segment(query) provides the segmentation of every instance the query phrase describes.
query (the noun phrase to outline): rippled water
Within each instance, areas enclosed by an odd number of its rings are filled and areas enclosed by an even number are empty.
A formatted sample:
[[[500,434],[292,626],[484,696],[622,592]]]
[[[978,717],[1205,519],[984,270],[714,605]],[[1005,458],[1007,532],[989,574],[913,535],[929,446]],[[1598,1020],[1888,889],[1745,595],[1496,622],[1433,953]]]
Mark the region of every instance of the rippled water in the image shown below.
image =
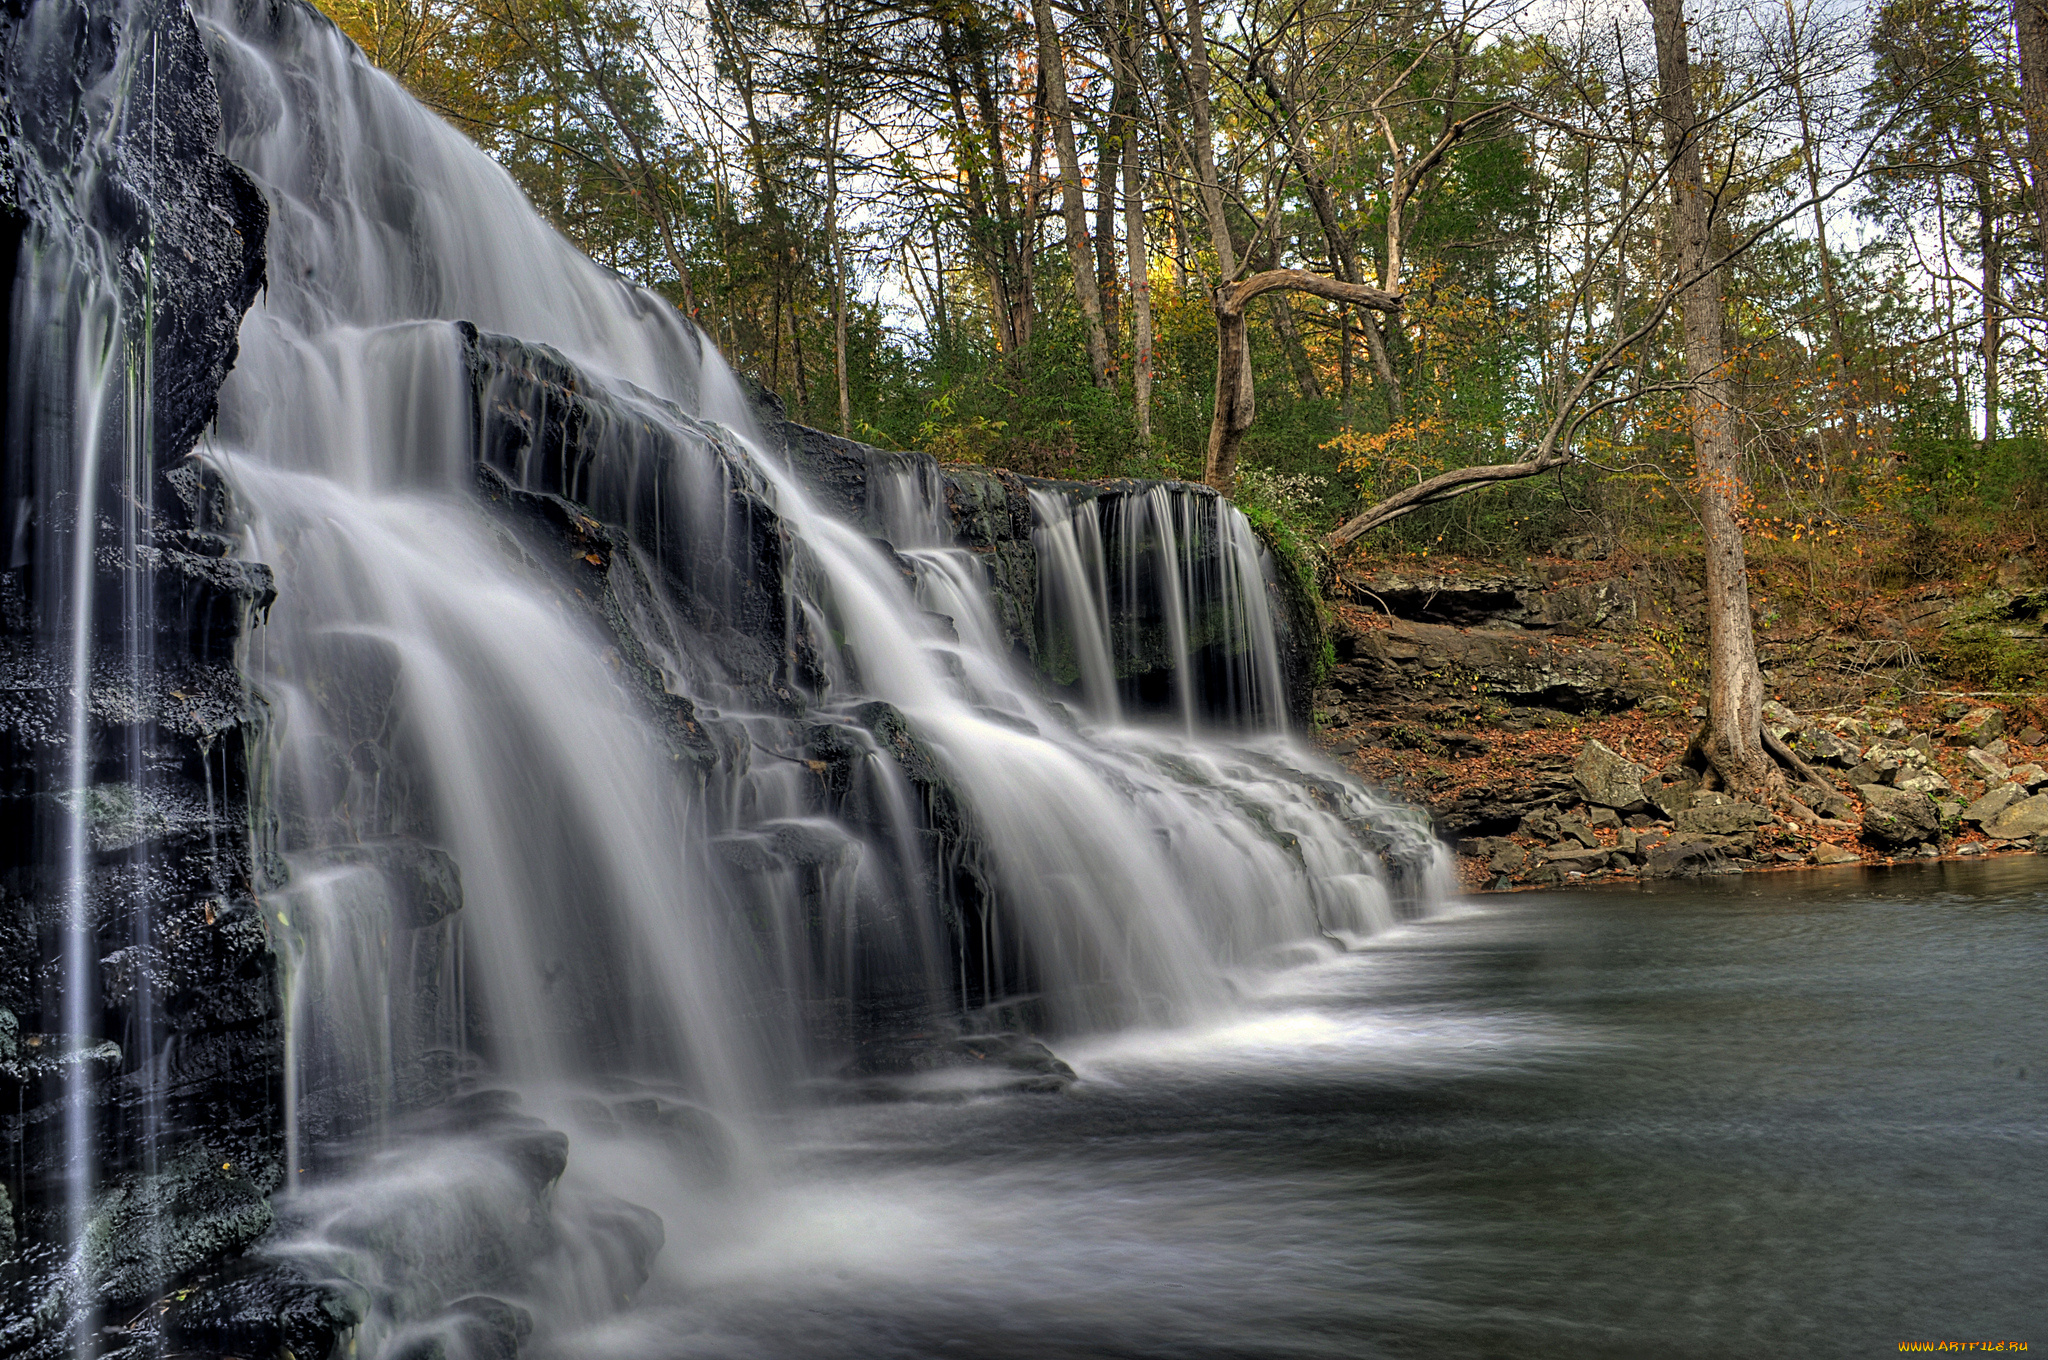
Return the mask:
[[[665,1205],[670,1247],[638,1307],[599,1329],[535,1340],[554,1354],[741,1357],[1850,1356],[1896,1353],[1900,1340],[2010,1338],[2048,1346],[2048,860],[2031,857],[1970,866],[1758,877],[1689,888],[1497,897],[1287,973],[1237,1021],[1210,1030],[1129,1036],[1068,1054],[1086,1079],[1068,1095],[846,1108],[808,1116],[787,1131],[797,1150],[781,1191],[720,1208]],[[572,1157],[570,1178],[634,1180],[631,1167]]]

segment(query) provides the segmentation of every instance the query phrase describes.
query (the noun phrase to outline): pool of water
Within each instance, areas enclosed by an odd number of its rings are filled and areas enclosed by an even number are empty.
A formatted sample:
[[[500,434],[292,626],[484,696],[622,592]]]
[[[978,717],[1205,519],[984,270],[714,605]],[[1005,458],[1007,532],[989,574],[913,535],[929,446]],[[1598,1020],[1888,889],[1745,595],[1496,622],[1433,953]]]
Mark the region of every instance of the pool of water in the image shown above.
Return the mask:
[[[836,1109],[794,1123],[786,1167],[737,1203],[656,1206],[670,1222],[661,1270],[635,1307],[603,1323],[536,1336],[536,1350],[617,1356],[860,1357],[1860,1356],[1897,1353],[1900,1341],[2011,1339],[2048,1349],[2048,861],[2032,856],[1977,864],[1753,876],[1698,885],[1485,898],[1280,976],[1230,1021],[1200,1030],[1127,1036],[1067,1051],[1084,1080],[1066,1095]]]

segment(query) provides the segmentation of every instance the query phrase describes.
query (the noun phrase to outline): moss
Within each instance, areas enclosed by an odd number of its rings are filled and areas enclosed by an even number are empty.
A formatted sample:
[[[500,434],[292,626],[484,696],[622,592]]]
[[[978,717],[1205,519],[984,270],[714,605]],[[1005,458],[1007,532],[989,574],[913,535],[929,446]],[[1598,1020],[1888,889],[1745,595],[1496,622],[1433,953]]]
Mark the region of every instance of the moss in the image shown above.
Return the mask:
[[[1335,650],[1328,626],[1329,618],[1322,587],[1323,578],[1332,569],[1327,555],[1300,535],[1276,512],[1254,502],[1238,506],[1275,559],[1278,580],[1286,599],[1297,653],[1308,661],[1310,688],[1319,688],[1327,684],[1335,668]]]

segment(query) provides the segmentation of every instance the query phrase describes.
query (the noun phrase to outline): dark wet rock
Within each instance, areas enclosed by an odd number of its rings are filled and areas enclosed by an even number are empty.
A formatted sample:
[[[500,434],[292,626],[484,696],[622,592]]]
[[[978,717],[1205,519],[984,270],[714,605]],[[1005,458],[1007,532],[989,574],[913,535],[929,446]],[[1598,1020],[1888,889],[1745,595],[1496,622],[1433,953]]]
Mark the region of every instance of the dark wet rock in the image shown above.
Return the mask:
[[[1071,1067],[1041,1041],[1027,1034],[1006,1031],[953,1036],[926,1034],[863,1050],[845,1070],[853,1080],[843,1093],[859,1100],[886,1102],[952,1102],[977,1096],[1010,1093],[1048,1094],[1062,1092],[1078,1078]],[[1020,1018],[1015,1007],[1003,1019]]]
[[[1631,580],[1613,578],[1583,584],[1536,572],[1465,575],[1381,571],[1345,576],[1343,586],[1354,602],[1409,621],[1508,630],[1581,632],[1590,630],[1625,631],[1640,621],[1643,587]]]
[[[171,1279],[237,1252],[258,1239],[272,1224],[266,1185],[259,1185],[210,1148],[189,1146],[177,1164],[117,1186],[97,1199],[86,1237],[91,1246],[89,1273],[104,1297],[127,1300],[149,1297]]]
[[[448,853],[410,837],[395,836],[324,848],[308,856],[314,866],[365,866],[375,870],[385,880],[394,908],[394,923],[404,929],[420,929],[432,926],[461,909],[463,900],[459,865]]]
[[[170,1350],[214,1356],[270,1357],[289,1354],[302,1360],[323,1360],[340,1355],[346,1338],[367,1316],[368,1301],[361,1293],[335,1284],[315,1282],[289,1266],[251,1264],[241,1273],[199,1283],[174,1300],[161,1332]]]
[[[1648,850],[1641,871],[1643,879],[1658,879],[1696,877],[1728,872],[1732,868],[1726,848],[1722,844],[1704,839],[1687,838],[1670,840]]]
[[[1567,767],[1553,769],[1534,768],[1518,771],[1515,776],[1475,788],[1439,803],[1432,809],[1439,833],[1453,837],[1513,831],[1533,814],[1554,810],[1577,801],[1579,794]]]
[[[1598,846],[1590,848],[1548,849],[1537,852],[1536,859],[1540,865],[1558,864],[1568,869],[1575,869],[1583,871],[1606,867],[1613,852]]]
[[[687,1174],[701,1177],[714,1175],[730,1167],[735,1153],[729,1132],[713,1113],[699,1106],[662,1097],[638,1096],[612,1102],[608,1108],[624,1136],[636,1134],[653,1138],[665,1145],[678,1167]]]
[[[251,905],[247,740],[256,721],[233,655],[275,593],[268,568],[229,555],[234,509],[217,476],[186,455],[214,412],[216,391],[234,359],[241,318],[263,280],[267,207],[252,182],[221,155],[218,96],[198,29],[183,6],[44,0],[0,11],[0,139],[0,287],[6,287],[16,413],[65,411],[79,390],[69,354],[50,352],[107,267],[130,325],[150,304],[150,331],[129,334],[128,371],[149,373],[149,444],[136,446],[140,478],[129,487],[115,481],[130,464],[110,440],[99,452],[98,519],[80,526],[62,482],[77,461],[71,430],[58,418],[12,423],[0,490],[9,506],[37,508],[10,521],[0,569],[0,1004],[19,1020],[21,1044],[0,1072],[0,1160],[8,1169],[13,1268],[0,1272],[0,1352],[55,1353],[80,1295],[53,1255],[65,1233],[64,1079],[48,1055],[89,1055],[90,1142],[99,1175],[85,1288],[109,1310],[139,1302],[173,1273],[242,1246],[267,1223],[264,1198],[277,1172],[280,1041],[274,960]],[[83,898],[94,974],[96,1034],[56,1040],[65,825],[76,815],[88,834]],[[66,556],[80,529],[96,534],[93,680],[85,710],[92,783],[73,789],[66,759],[72,717]],[[148,616],[129,616],[122,599],[152,598]],[[108,409],[106,431],[129,429],[123,411]]]
[[[1932,800],[1924,794],[1904,792],[1881,785],[1865,784],[1857,789],[1867,805],[1861,824],[1865,841],[1881,848],[1900,848],[1938,837],[1940,825],[1939,814]]]

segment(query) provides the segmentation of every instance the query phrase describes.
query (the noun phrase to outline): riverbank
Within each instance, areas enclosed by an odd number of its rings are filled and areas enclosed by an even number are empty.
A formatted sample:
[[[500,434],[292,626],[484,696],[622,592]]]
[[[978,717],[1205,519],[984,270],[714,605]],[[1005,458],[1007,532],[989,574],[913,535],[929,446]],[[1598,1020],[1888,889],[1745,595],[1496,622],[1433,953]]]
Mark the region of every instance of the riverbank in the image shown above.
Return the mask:
[[[2039,564],[2015,552],[1978,578],[1780,602],[1763,615],[1759,648],[1770,695],[1765,724],[1804,769],[1787,772],[1787,797],[1767,808],[1706,790],[1683,756],[1703,717],[1702,602],[1681,562],[1619,552],[1594,560],[1538,559],[1508,569],[1492,563],[1364,564],[1339,575],[1329,618],[1334,663],[1315,703],[1315,736],[1325,751],[1371,782],[1429,808],[1469,890],[1509,890],[1607,878],[1661,878],[1832,864],[1887,864],[2048,850],[2048,699],[2038,693],[1950,688],[1921,661],[1995,625],[2000,646],[2039,647],[2048,598]]]

